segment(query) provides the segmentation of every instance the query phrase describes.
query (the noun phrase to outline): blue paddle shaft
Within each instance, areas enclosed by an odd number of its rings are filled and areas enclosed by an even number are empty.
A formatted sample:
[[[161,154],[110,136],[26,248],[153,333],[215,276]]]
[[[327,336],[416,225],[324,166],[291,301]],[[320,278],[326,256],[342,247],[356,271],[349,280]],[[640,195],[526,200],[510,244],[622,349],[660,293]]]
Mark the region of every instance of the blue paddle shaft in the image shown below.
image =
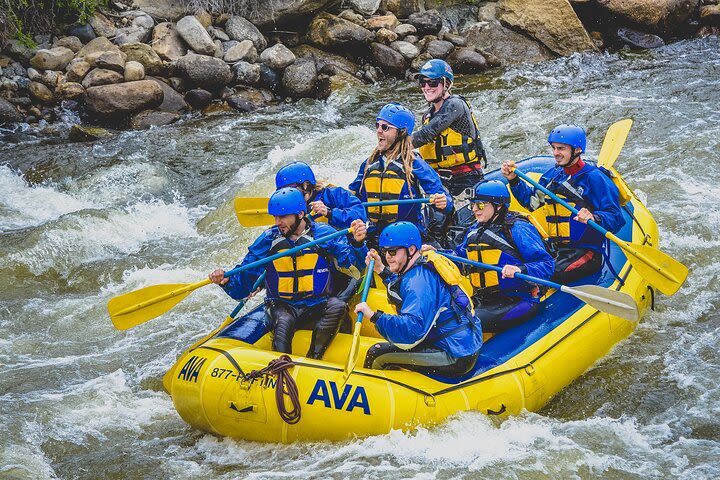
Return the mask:
[[[369,292],[370,285],[371,283],[371,279],[372,273],[374,269],[375,260],[371,259],[368,265],[364,280],[364,284],[363,291],[361,297],[361,302],[366,302]],[[357,323],[362,323],[363,313],[359,311],[357,318]]]
[[[474,266],[488,270],[492,270],[500,273],[503,269],[501,267],[471,260],[442,252],[437,252],[455,262],[468,264],[469,265]],[[514,276],[519,279],[553,288],[560,290],[563,286],[557,283],[520,273],[516,273]]]
[[[551,198],[572,212],[576,215],[578,215],[579,211],[558,196],[529,177],[522,172],[516,169],[515,172],[518,176],[549,196]],[[605,235],[609,232],[602,227],[593,220],[589,220],[587,224],[602,234]]]
[[[430,202],[429,198],[419,198],[413,199],[392,200],[372,202],[366,202],[362,203],[363,206],[368,207],[378,206],[395,205],[418,204],[428,203]]]
[[[224,277],[227,278],[241,272],[273,261],[279,258],[294,254],[302,250],[319,244],[337,237],[351,233],[351,229],[349,228],[338,231],[334,233],[309,242],[278,253],[246,265],[240,266],[224,273]]]

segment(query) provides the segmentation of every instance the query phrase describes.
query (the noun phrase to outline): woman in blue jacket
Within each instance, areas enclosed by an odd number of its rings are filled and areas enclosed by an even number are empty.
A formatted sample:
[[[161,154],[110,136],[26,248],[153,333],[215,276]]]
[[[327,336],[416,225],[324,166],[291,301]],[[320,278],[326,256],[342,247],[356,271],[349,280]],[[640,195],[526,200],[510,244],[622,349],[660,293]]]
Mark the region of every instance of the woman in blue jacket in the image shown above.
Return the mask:
[[[353,220],[368,221],[365,209],[358,198],[349,191],[340,187],[325,186],[318,182],[310,166],[300,161],[296,161],[282,167],[277,173],[275,179],[277,189],[291,186],[299,189],[303,194],[309,208],[316,216],[315,221],[325,221],[334,228],[339,229],[349,228]]]
[[[473,315],[471,300],[458,285],[452,285],[441,276],[440,269],[421,254],[421,236],[416,226],[408,222],[396,222],[384,229],[379,238],[382,253],[388,264],[388,268],[384,267],[378,253],[373,250],[368,253],[367,261],[375,259],[374,270],[382,277],[388,292],[388,298],[396,307],[398,314],[375,312],[364,302],[357,305],[355,312],[361,312],[374,323],[378,331],[388,342],[379,343],[370,348],[364,364],[365,368],[384,369],[400,367],[418,372],[453,377],[463,376],[473,368],[482,344],[482,333],[479,320]],[[459,273],[452,263],[448,261],[459,278]]]

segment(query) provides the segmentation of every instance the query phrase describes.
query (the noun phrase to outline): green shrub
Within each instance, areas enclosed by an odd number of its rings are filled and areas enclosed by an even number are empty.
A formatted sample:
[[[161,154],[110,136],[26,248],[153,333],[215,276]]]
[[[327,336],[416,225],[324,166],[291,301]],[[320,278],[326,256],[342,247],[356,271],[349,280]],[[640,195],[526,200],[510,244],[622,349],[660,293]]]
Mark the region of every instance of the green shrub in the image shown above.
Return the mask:
[[[0,41],[4,41],[11,36],[20,40],[28,46],[35,46],[31,36],[40,33],[52,33],[59,26],[75,23],[85,23],[93,14],[98,7],[106,5],[108,0],[0,0]]]

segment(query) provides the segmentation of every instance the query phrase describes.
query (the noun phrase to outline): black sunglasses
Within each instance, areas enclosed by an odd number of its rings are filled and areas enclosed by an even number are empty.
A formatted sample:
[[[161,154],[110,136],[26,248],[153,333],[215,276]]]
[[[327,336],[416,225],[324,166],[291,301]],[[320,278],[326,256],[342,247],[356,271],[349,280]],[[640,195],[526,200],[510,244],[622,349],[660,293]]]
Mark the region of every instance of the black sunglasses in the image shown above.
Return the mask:
[[[382,255],[384,256],[388,256],[393,257],[396,255],[399,248],[381,248],[380,250]]]
[[[376,129],[376,131],[379,127],[382,131],[387,131],[387,130],[392,128],[396,129],[398,127],[395,127],[392,125],[385,123],[386,124],[382,124],[378,122],[375,123]]]
[[[431,86],[429,87],[434,88],[441,84],[442,83],[442,79],[436,79],[420,78],[418,81],[419,85],[422,87],[426,85]]]

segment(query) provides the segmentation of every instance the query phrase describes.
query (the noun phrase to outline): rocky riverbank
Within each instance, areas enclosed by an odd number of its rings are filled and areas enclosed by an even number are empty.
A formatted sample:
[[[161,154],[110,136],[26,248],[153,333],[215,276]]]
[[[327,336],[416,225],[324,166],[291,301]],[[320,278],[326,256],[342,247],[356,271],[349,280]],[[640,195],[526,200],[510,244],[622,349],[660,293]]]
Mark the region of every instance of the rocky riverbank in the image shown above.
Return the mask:
[[[326,98],[332,91],[365,82],[374,83],[389,76],[408,79],[430,58],[445,58],[457,73],[474,73],[522,62],[535,62],[585,51],[615,50],[621,48],[656,48],[676,39],[718,34],[720,25],[720,0],[569,0],[428,1],[418,0],[273,0],[266,2],[238,2],[244,11],[208,12],[199,0],[122,0],[96,12],[86,25],[77,25],[64,32],[35,36],[37,48],[29,48],[17,40],[7,41],[0,55],[0,124],[53,122],[62,110],[78,111],[84,123],[136,128],[173,123],[187,113],[247,112],[270,104],[307,97]]]

